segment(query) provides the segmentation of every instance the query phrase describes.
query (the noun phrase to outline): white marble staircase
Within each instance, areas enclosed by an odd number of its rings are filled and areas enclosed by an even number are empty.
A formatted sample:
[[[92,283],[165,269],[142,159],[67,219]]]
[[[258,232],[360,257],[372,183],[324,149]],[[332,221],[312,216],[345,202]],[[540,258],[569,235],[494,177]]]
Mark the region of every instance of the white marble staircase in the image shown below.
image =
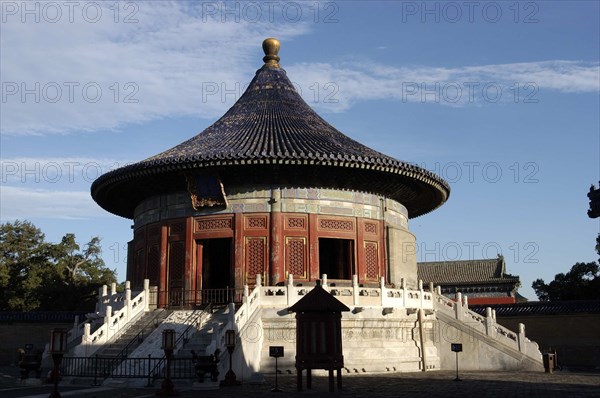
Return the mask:
[[[163,309],[155,309],[157,310],[147,312],[130,324],[124,332],[115,340],[109,343],[102,348],[98,350],[96,354],[101,358],[111,358],[117,356],[126,357],[136,349],[144,340],[148,336],[157,328],[171,312]]]

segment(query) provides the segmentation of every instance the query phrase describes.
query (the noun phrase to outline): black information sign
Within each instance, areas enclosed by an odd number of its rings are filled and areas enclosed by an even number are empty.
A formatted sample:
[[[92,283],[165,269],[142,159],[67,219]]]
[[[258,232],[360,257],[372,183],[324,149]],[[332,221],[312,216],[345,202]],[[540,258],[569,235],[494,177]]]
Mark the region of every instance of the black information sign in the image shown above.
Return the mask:
[[[451,343],[451,351],[454,352],[462,352],[462,344],[460,343]]]
[[[269,356],[272,357],[278,358],[279,357],[283,357],[284,355],[284,347],[282,346],[270,346],[269,349]]]

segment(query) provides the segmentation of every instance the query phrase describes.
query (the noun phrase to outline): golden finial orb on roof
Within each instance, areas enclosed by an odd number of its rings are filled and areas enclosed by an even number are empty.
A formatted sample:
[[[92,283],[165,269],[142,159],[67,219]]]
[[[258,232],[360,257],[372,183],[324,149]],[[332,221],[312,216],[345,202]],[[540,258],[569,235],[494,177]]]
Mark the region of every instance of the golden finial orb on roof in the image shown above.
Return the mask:
[[[265,55],[262,60],[264,61],[266,66],[275,67],[280,68],[279,62],[280,58],[278,55],[280,48],[280,42],[275,38],[268,38],[263,41],[262,46]]]

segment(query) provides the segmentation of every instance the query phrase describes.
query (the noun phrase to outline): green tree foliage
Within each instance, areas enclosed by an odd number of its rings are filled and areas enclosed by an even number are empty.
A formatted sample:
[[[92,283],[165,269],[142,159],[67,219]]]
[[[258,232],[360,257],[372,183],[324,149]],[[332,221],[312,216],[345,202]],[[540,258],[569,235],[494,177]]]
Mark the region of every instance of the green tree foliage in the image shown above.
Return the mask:
[[[45,242],[45,235],[30,222],[17,220],[13,223],[0,224],[0,310],[16,311],[77,310],[93,310],[96,294],[99,287],[116,281],[116,272],[107,268],[100,256],[101,252],[99,237],[92,238],[82,249],[76,241],[74,234],[66,234],[58,244]]]
[[[553,281],[547,284],[541,279],[537,279],[531,285],[540,301],[576,300],[595,299],[600,299],[600,266],[594,261],[589,263],[576,263],[569,272],[556,274]],[[597,238],[596,250],[600,256],[600,234]]]

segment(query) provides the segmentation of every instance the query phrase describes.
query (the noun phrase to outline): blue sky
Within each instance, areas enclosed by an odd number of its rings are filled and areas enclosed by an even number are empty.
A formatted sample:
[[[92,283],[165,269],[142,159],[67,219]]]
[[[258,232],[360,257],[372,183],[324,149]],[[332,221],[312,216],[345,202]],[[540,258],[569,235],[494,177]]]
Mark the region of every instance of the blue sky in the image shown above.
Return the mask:
[[[449,201],[435,212],[411,220],[410,227],[418,239],[418,262],[505,256],[508,271],[521,277],[521,293],[532,299],[531,281],[541,276],[546,282],[578,261],[596,261],[594,246],[600,223],[586,216],[588,187],[600,179],[600,52],[599,1],[465,2],[358,1],[346,2],[217,2],[111,1],[39,2],[3,1],[0,46],[2,92],[0,122],[1,166],[0,220],[29,219],[43,230],[50,241],[58,241],[64,233],[74,232],[82,244],[97,234],[101,237],[106,265],[118,270],[120,281],[125,277],[125,243],[132,238],[131,221],[106,213],[93,202],[88,191],[92,181],[102,173],[168,149],[208,127],[234,103],[262,63],[262,39],[277,36],[282,43],[281,64],[309,104],[342,132],[388,155],[423,166],[447,179],[453,189]]]

